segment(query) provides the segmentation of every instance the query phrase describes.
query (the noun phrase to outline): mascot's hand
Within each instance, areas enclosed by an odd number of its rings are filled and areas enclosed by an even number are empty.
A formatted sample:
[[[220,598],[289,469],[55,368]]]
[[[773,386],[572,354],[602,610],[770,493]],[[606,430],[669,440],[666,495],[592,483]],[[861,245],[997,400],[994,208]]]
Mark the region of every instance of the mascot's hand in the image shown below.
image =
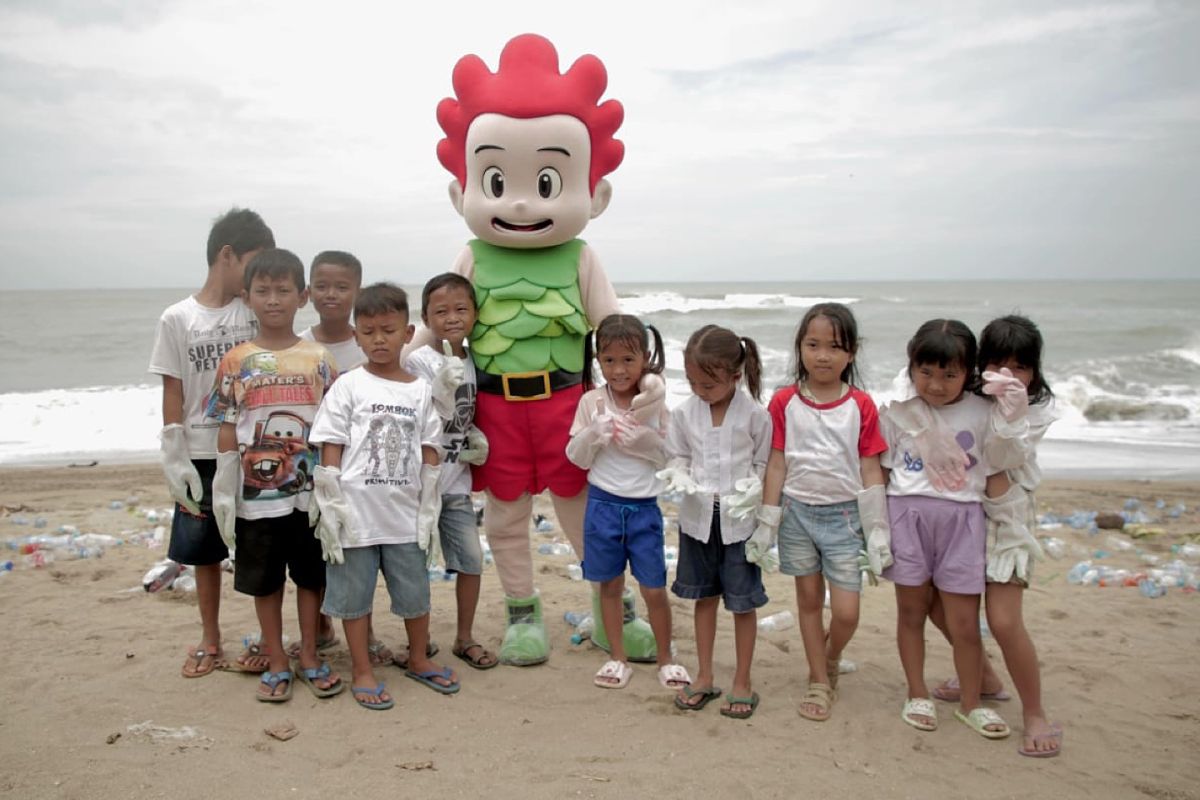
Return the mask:
[[[448,341],[443,340],[442,345],[444,360],[435,373],[432,382],[432,396],[435,407],[439,415],[444,419],[451,419],[454,415],[457,390],[465,380],[465,364],[463,359],[454,355],[452,347]]]

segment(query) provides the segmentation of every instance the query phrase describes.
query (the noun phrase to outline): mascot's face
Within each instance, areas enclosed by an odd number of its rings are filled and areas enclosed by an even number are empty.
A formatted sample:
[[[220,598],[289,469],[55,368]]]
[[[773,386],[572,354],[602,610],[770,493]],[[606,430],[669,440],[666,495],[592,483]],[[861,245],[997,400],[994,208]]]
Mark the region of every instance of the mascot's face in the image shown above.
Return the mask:
[[[452,182],[450,189],[452,202],[476,237],[496,246],[521,249],[542,248],[561,244],[577,237],[591,220],[605,209],[612,190],[606,181],[598,181],[594,195],[588,189],[591,148],[587,127],[575,117],[562,114],[525,120],[491,113],[478,116],[468,128],[466,143],[467,186]]]

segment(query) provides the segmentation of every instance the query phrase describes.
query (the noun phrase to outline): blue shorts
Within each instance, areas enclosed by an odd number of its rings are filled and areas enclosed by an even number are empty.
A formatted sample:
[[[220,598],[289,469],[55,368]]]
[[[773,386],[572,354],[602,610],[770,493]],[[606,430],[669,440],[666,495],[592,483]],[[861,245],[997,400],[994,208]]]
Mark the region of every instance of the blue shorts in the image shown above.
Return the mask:
[[[483,566],[483,555],[477,528],[475,511],[469,494],[443,494],[442,499],[442,507],[438,522],[441,547],[446,571],[474,575],[481,575]]]
[[[240,593],[256,596],[266,596],[283,589],[288,574],[297,587],[315,591],[323,589],[325,585],[325,565],[322,557],[321,546],[308,522],[308,511],[294,511],[285,516],[259,519],[236,518],[236,551],[234,589]]]
[[[219,564],[229,556],[228,550],[220,536],[215,517],[212,512],[212,481],[216,467],[215,459],[192,460],[200,478],[203,496],[199,502],[200,516],[194,516],[176,502],[174,508],[167,557],[176,562],[193,566]]]
[[[780,573],[793,576],[823,575],[829,583],[847,591],[861,593],[862,578],[859,566],[859,551],[865,547],[856,500],[826,505],[809,505],[784,497],[782,518],[778,534]]]
[[[666,569],[662,515],[655,498],[622,498],[589,484],[584,523],[584,541],[583,576],[587,581],[606,582],[623,575],[627,560],[634,577],[642,587],[663,588],[666,584]]]
[[[343,549],[344,564],[326,564],[326,592],[321,612],[332,617],[343,619],[357,619],[371,613],[378,573],[382,570],[391,601],[391,612],[403,618],[412,619],[427,615],[430,610],[430,594],[425,552],[415,543],[372,545]]]
[[[671,588],[673,593],[682,598],[695,600],[722,595],[726,610],[736,614],[751,612],[769,602],[762,581],[761,568],[745,559],[745,541],[726,545],[722,542],[719,512],[715,508],[708,541],[703,543],[682,531],[679,538],[679,558],[675,580]]]

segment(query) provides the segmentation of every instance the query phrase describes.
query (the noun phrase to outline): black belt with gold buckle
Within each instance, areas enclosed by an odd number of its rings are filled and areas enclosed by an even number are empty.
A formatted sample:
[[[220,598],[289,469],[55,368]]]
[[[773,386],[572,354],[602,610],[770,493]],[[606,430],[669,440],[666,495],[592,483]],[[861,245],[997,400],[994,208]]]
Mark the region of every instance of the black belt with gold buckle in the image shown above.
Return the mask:
[[[554,392],[582,383],[582,373],[562,370],[548,371],[537,371],[497,375],[481,371],[477,373],[477,387],[479,391],[501,395],[512,401],[528,401],[548,398]]]

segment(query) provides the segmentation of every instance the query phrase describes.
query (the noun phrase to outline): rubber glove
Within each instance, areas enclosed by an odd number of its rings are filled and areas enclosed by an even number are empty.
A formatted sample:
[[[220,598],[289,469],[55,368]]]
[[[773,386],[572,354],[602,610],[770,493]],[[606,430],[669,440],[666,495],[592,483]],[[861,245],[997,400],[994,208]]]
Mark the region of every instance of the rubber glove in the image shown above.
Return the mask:
[[[242,476],[241,455],[236,451],[218,452],[216,470],[212,484],[213,494],[213,511],[221,538],[231,552],[236,548],[236,523],[237,499],[242,489]]]
[[[690,466],[688,460],[683,458],[677,458],[670,461],[665,468],[656,472],[656,478],[667,482],[664,491],[668,493],[679,493],[690,495],[700,491],[701,487],[695,482],[690,473]]]
[[[728,511],[731,517],[738,519],[745,519],[754,516],[762,500],[762,481],[756,475],[736,480],[734,486],[735,492],[721,497],[721,503]]]
[[[174,423],[163,427],[160,434],[162,445],[162,464],[171,497],[181,506],[194,516],[200,516],[199,501],[203,499],[203,489],[200,477],[190,457],[186,441],[186,435],[182,424]]]
[[[901,402],[892,402],[886,409],[887,420],[914,440],[925,471],[934,489],[940,492],[961,490],[966,484],[966,470],[970,463],[969,456],[956,440],[954,432],[948,428],[924,401],[919,398],[914,398]]]
[[[662,435],[652,427],[639,423],[632,414],[622,414],[614,418],[614,431],[613,438],[619,448],[630,454],[648,461],[660,468],[666,465],[665,441]]]
[[[489,443],[484,433],[477,427],[472,425],[465,434],[466,442],[458,457],[460,463],[479,465],[486,462],[489,451]]]
[[[452,419],[455,413],[456,397],[457,390],[465,380],[465,364],[462,358],[455,356],[452,347],[448,341],[442,339],[442,349],[444,360],[434,374],[432,382],[432,398],[436,411],[442,419]]]
[[[639,380],[639,391],[631,401],[630,412],[640,424],[648,424],[652,422],[658,417],[664,403],[666,391],[665,382],[659,374],[646,372]]]
[[[860,521],[866,542],[865,552],[871,572],[876,576],[881,575],[884,569],[894,564],[890,547],[891,535],[884,485],[878,484],[867,488],[857,493],[857,503]]]
[[[1028,394],[1026,386],[1005,366],[999,372],[985,371],[982,375],[984,382],[982,389],[984,393],[994,397],[1004,419],[1011,423],[1023,419],[1028,413]]]
[[[782,507],[775,505],[761,505],[758,509],[756,516],[758,524],[750,538],[745,542],[744,550],[747,561],[757,564],[763,569],[769,572],[774,571],[778,566],[778,558],[770,551],[775,543],[778,529],[782,515]]]
[[[343,564],[344,559],[341,541],[345,539],[348,544],[354,543],[357,539],[353,529],[353,516],[340,486],[341,470],[335,467],[317,466],[314,475],[314,485],[312,503],[320,508],[320,516],[315,531],[315,535],[321,543],[323,560],[333,564]]]
[[[984,498],[983,506],[988,522],[986,574],[989,580],[999,583],[1007,583],[1014,577],[1027,583],[1031,575],[1031,560],[1042,560],[1044,556],[1041,546],[1027,526],[1028,497],[1019,485],[1013,484],[1006,493],[998,498]]]
[[[589,469],[600,449],[608,445],[613,439],[615,428],[615,418],[605,410],[603,399],[597,397],[595,414],[589,424],[572,434],[566,448],[566,455],[571,462],[583,469]]]
[[[419,504],[417,518],[417,542],[421,550],[426,552],[428,558],[431,547],[431,541],[437,537],[442,501],[439,487],[440,465],[422,464],[420,472],[420,483]]]

